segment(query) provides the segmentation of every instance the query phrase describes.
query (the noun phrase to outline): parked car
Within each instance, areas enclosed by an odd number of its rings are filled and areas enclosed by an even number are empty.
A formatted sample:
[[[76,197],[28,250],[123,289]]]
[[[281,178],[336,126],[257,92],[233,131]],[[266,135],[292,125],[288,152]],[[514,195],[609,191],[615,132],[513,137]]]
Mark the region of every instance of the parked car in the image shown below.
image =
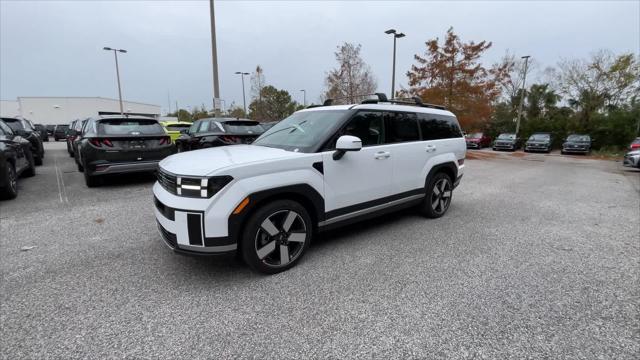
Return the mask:
[[[172,142],[175,142],[181,134],[186,133],[193,123],[189,122],[168,121],[163,121],[159,123],[163,126],[170,137]]]
[[[55,125],[53,132],[53,136],[55,142],[59,140],[64,139],[66,140],[67,133],[69,128],[69,125],[63,124],[65,125]]]
[[[494,151],[499,150],[507,150],[514,151],[520,148],[520,140],[515,134],[511,133],[501,133],[496,139],[493,144],[492,148]]]
[[[35,130],[39,133],[42,140],[42,141],[47,142],[49,141],[49,136],[47,130],[45,126],[40,124],[34,124],[34,126]]]
[[[382,102],[373,104],[369,98],[366,103],[353,105],[321,106],[298,111],[265,132],[251,145],[226,146],[176,154],[162,161],[158,173],[158,181],[153,188],[158,226],[165,243],[177,253],[209,255],[238,250],[251,269],[266,273],[276,273],[290,268],[303,256],[315,232],[379,215],[402,208],[416,206],[425,217],[435,218],[443,216],[451,204],[452,192],[464,173],[465,143],[456,116],[442,107],[392,104]]]
[[[31,152],[31,143],[27,140],[16,134],[4,121],[0,120],[0,198],[7,199],[12,199],[18,196],[17,179],[22,175],[28,177],[35,175],[35,165],[34,158]]]
[[[57,125],[55,125],[50,124],[45,126],[49,137],[52,137],[54,132],[55,126]]]
[[[263,122],[259,124],[263,127],[263,128],[265,131],[269,129],[278,123],[280,121],[272,121],[270,122]]]
[[[465,137],[467,149],[471,148],[478,149],[491,146],[491,138],[483,132],[478,132],[469,134]]]
[[[264,128],[260,126],[260,122],[244,119],[216,118],[207,118],[195,121],[191,126],[186,133],[181,135],[175,142],[179,152],[219,146],[239,144],[249,144],[264,132]]]
[[[524,152],[539,151],[550,153],[551,151],[553,139],[551,133],[533,133],[528,139],[525,144],[524,148]]]
[[[635,150],[640,149],[640,137],[638,137],[634,139],[629,146],[629,150]]]
[[[623,166],[638,168],[640,168],[640,148],[633,150],[625,154],[623,162]]]
[[[171,141],[164,129],[155,119],[143,117],[124,117],[111,115],[92,118],[87,120],[84,133],[77,146],[76,158],[78,163],[78,170],[84,173],[85,182],[88,187],[98,186],[101,181],[101,176],[108,174],[120,174],[138,172],[153,172],[157,170],[158,162],[171,154],[175,153],[175,146]]]
[[[12,129],[13,133],[27,140],[31,143],[31,152],[34,158],[35,165],[42,165],[44,156],[44,149],[42,141],[38,132],[30,121],[23,118],[18,117],[16,118],[1,118],[2,121]]]
[[[572,153],[578,153],[587,154],[591,152],[592,140],[590,135],[582,134],[572,134],[567,137],[562,145],[561,154]]]
[[[69,153],[70,157],[74,157],[76,153],[76,146],[78,141],[79,141],[82,134],[82,129],[85,123],[87,122],[88,118],[86,119],[81,119],[75,120],[71,123],[67,132],[66,140],[67,142],[67,149]]]

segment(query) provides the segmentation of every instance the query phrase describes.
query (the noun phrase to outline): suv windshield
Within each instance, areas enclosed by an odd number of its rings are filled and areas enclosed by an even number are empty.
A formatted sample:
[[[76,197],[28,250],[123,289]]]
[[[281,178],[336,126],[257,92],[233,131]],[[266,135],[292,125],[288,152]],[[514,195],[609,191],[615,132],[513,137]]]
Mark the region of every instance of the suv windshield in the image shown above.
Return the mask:
[[[319,110],[315,111],[301,111],[293,114],[280,122],[268,130],[252,143],[255,145],[279,148],[290,151],[309,152],[313,151],[315,147],[319,146],[318,142],[325,138],[338,127],[342,118],[349,112],[346,110]]]
[[[567,141],[582,142],[586,142],[590,141],[590,139],[589,135],[570,135],[567,137]]]
[[[19,119],[9,118],[2,118],[3,121],[14,131],[19,130],[23,130],[24,128],[20,120]]]
[[[498,137],[498,139],[508,140],[512,140],[515,139],[515,134],[500,134]]]
[[[549,134],[534,134],[530,136],[529,140],[538,141],[542,141],[549,140],[550,137]]]
[[[162,134],[166,134],[163,128],[156,120],[138,119],[107,119],[101,120],[97,123],[97,131],[99,134],[112,135],[147,135],[151,134],[155,135]]]

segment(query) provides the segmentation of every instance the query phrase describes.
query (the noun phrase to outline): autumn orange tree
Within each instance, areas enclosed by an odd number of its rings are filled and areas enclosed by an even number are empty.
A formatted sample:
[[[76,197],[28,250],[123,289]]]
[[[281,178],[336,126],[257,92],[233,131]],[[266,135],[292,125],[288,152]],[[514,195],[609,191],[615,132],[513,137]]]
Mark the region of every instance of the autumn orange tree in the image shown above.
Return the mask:
[[[500,95],[500,84],[508,74],[510,63],[504,63],[486,68],[478,61],[483,54],[493,43],[484,41],[463,43],[458,36],[453,32],[453,28],[449,28],[443,44],[439,44],[439,38],[433,39],[426,42],[426,51],[423,56],[415,54],[414,58],[417,62],[407,74],[410,88],[403,93],[406,95],[419,96],[423,101],[438,104],[443,104],[457,116],[463,128],[467,131],[480,129],[489,122],[493,111],[493,105]]]

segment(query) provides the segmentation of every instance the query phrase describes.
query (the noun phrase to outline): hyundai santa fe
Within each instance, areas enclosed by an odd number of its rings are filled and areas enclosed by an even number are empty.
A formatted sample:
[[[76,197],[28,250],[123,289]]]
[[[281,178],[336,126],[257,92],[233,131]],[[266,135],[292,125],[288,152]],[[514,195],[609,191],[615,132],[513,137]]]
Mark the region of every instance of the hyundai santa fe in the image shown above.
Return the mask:
[[[443,216],[451,204],[452,192],[463,176],[466,145],[456,117],[444,108],[415,101],[413,105],[395,100],[389,101],[384,98],[380,101],[353,105],[319,106],[298,111],[269,129],[250,145],[243,144],[205,149],[172,155],[159,163],[158,180],[153,187],[156,220],[160,234],[169,248],[178,253],[206,255],[237,251],[251,268],[260,272],[272,274],[288,269],[301,259],[311,241],[314,233],[402,208],[415,206],[425,217],[434,218]]]

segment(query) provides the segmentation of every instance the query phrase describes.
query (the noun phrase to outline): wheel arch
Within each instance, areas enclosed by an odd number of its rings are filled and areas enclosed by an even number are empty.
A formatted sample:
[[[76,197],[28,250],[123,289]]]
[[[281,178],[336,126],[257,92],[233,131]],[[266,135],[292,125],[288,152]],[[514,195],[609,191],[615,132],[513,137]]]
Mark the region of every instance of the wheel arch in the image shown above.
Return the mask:
[[[454,162],[450,161],[451,162],[446,162],[439,164],[433,166],[429,172],[425,180],[425,188],[430,182],[433,177],[438,173],[442,172],[448,175],[453,183],[457,180],[458,167]]]

